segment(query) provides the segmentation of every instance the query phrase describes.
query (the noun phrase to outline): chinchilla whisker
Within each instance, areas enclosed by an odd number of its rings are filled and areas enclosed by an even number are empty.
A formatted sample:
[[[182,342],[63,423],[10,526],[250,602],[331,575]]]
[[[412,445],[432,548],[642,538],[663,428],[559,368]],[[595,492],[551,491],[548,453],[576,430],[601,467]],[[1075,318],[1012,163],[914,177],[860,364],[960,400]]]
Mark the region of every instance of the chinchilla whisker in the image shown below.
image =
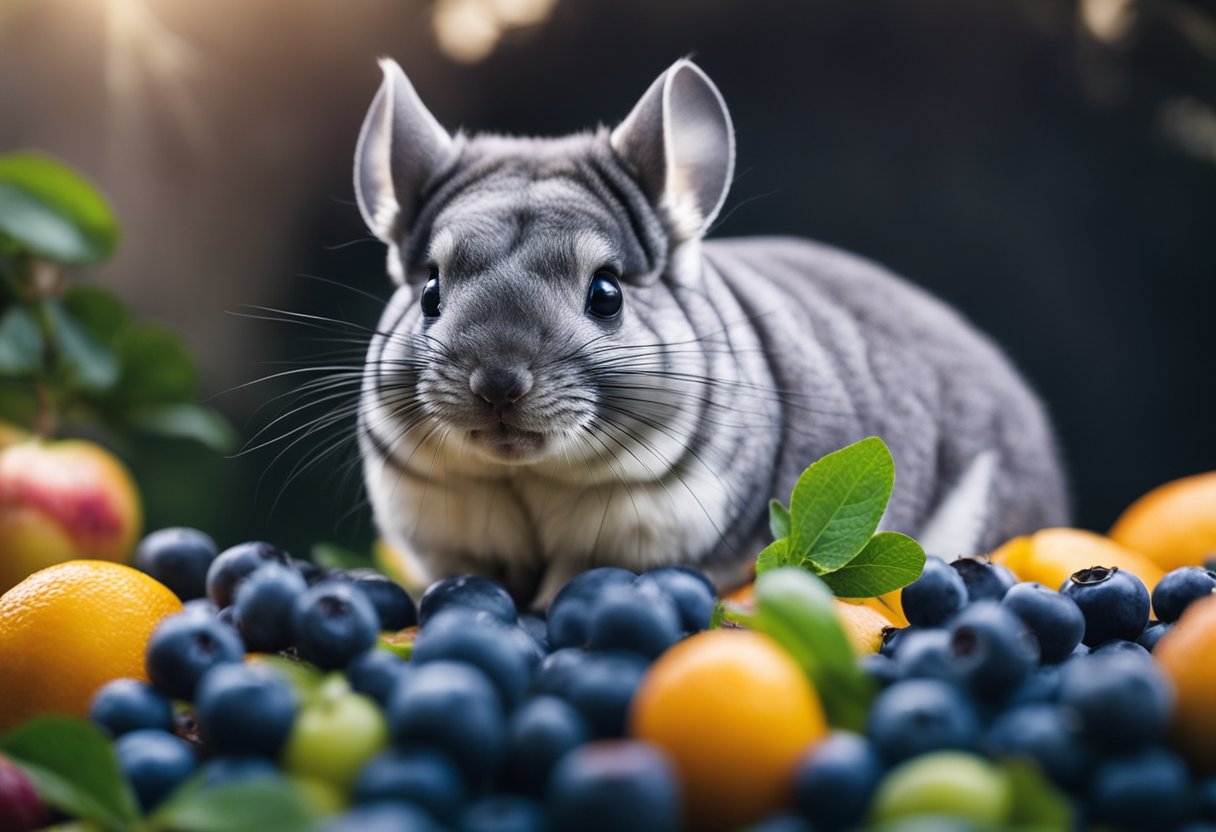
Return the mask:
[[[635,527],[639,528],[638,547],[639,552],[641,545],[640,534],[641,514],[628,482],[613,464],[611,451],[600,434],[602,430],[593,424],[585,426],[586,435],[595,440],[603,449],[604,453],[588,442],[587,447],[593,451],[613,476],[614,482],[620,484],[631,504],[637,521]],[[607,521],[610,504],[609,500],[603,503],[600,521],[593,544],[593,548],[598,548]],[[609,454],[606,458],[603,453]]]

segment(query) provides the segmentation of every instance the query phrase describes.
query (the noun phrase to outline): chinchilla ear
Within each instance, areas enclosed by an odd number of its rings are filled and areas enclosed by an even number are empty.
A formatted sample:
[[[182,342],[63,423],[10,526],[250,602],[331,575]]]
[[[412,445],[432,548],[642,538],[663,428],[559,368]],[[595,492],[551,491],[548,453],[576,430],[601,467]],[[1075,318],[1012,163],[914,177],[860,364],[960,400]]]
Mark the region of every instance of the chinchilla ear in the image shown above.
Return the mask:
[[[381,240],[393,246],[400,245],[413,220],[419,195],[426,181],[445,164],[452,152],[453,140],[424,105],[406,75],[394,60],[386,58],[378,61],[384,77],[365,119],[358,139],[355,156],[354,183],[359,209],[368,228]]]
[[[679,60],[658,77],[627,117],[611,134],[611,143],[617,154],[633,168],[645,191],[665,215],[677,243],[700,237],[717,215],[725,199],[733,175],[735,148],[732,121],[721,94],[705,73],[691,61]]]

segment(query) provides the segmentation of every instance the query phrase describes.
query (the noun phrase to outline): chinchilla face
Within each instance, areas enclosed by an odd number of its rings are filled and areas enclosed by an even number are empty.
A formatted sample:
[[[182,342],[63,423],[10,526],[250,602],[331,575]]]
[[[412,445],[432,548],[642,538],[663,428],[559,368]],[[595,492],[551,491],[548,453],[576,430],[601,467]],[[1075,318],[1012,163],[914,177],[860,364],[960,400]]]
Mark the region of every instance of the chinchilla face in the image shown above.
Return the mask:
[[[399,287],[385,312],[367,358],[362,430],[379,455],[425,467],[438,452],[490,463],[546,465],[555,470],[662,470],[682,453],[694,421],[695,383],[706,371],[692,328],[663,282],[681,279],[681,264],[700,262],[688,254],[722,202],[734,157],[729,121],[716,91],[696,68],[684,61],[663,74],[620,128],[556,139],[449,136],[425,109],[396,63],[384,61],[385,80],[361,133],[355,177],[360,206],[370,227],[389,245],[389,270]],[[662,126],[672,106],[680,106],[688,137]]]

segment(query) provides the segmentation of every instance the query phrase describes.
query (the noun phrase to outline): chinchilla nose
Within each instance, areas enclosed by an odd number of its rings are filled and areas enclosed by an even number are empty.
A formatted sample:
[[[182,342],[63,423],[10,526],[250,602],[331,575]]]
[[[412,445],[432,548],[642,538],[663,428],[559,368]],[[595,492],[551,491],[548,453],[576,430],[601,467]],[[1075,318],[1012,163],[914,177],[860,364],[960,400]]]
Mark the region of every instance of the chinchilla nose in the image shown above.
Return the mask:
[[[492,405],[495,413],[500,414],[513,405],[529,392],[533,384],[532,374],[526,368],[478,367],[470,375],[470,390]]]

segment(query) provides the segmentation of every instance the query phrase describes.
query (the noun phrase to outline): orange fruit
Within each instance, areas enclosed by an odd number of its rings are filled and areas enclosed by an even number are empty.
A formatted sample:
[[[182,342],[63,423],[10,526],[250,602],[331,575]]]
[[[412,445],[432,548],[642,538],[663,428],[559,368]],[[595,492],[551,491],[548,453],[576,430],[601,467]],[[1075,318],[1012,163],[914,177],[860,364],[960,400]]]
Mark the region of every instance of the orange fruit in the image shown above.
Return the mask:
[[[992,562],[1005,565],[1022,581],[1040,582],[1056,590],[1076,571],[1096,566],[1117,567],[1132,573],[1145,583],[1150,593],[1164,573],[1158,565],[1141,553],[1127,548],[1101,535],[1082,530],[1069,528],[1048,528],[1033,534],[1012,539],[991,554]]]
[[[162,617],[181,610],[182,604],[169,588],[131,567],[104,561],[73,560],[41,570],[0,596],[0,665],[5,676],[0,688],[0,732],[41,713],[53,713],[84,717],[95,690],[110,680],[127,676],[147,681],[144,663],[146,641]]]
[[[801,756],[829,730],[817,693],[794,660],[771,638],[753,631],[720,629],[697,634],[670,649],[654,663],[638,688],[630,715],[631,734],[658,746],[670,755],[680,776],[688,829],[735,829],[755,821],[786,802],[793,770]]]
[[[1208,773],[1216,772],[1216,688],[1216,664],[1211,659],[1216,653],[1216,595],[1192,602],[1170,632],[1163,636],[1154,649],[1153,656],[1175,690],[1176,699],[1171,728],[1171,742],[1199,769]]]
[[[899,590],[884,596],[868,598],[836,598],[837,611],[847,638],[855,653],[862,655],[878,652],[881,645],[883,631],[888,627],[907,627],[908,623],[902,612],[902,608],[893,609],[885,599],[895,596],[894,604],[899,605]],[[749,584],[726,596],[725,601],[747,609],[753,606],[754,584]]]
[[[1216,471],[1175,480],[1157,487],[1137,500],[1122,513],[1109,532],[1111,539],[1150,558],[1165,572],[1184,566],[1202,565],[1205,557],[1216,556]]]

